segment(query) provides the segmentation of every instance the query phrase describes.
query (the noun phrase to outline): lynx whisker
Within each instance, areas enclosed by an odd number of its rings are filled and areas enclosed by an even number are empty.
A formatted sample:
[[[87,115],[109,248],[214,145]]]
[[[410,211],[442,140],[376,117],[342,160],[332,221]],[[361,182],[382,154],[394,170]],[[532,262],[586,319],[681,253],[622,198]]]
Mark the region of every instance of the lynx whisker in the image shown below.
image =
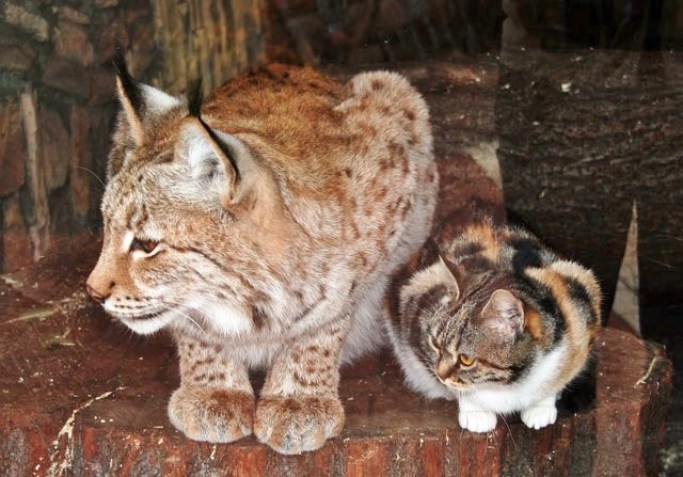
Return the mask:
[[[77,166],[77,170],[78,169],[88,172],[91,176],[95,178],[100,185],[102,186],[102,190],[106,189],[106,185],[102,179],[92,170],[86,167],[82,166]]]
[[[173,307],[172,311],[187,319],[190,322],[201,332],[206,335],[207,333],[205,329],[193,318],[187,313],[182,309],[186,306],[183,302],[178,302],[166,299],[164,299],[163,304],[168,307]]]

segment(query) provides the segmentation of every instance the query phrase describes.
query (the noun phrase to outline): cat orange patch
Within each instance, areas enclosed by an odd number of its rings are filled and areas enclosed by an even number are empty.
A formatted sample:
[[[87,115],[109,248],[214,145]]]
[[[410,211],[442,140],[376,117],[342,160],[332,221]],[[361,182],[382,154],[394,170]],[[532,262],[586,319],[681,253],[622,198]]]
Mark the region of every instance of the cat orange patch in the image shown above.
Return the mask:
[[[525,318],[524,327],[535,340],[539,341],[543,338],[544,334],[544,328],[541,316],[537,310],[532,308],[527,308],[529,309],[525,309]]]
[[[596,317],[600,317],[601,313],[601,305],[602,297],[599,285],[592,272],[573,262],[562,260],[552,264],[551,267],[560,274],[566,277],[569,277],[577,281],[584,286],[590,297],[591,306]]]
[[[475,243],[480,244],[483,248],[481,255],[490,260],[495,262],[498,256],[500,244],[494,234],[494,232],[491,227],[484,224],[478,224],[468,227],[463,235],[469,240]]]
[[[571,359],[564,363],[561,367],[558,378],[558,382],[568,382],[584,366],[589,351],[590,341],[590,330],[587,330],[582,315],[573,303],[568,290],[565,277],[551,269],[528,269],[527,274],[540,281],[549,287],[562,315],[559,319],[564,319],[567,331],[565,335],[568,348],[568,355]]]
[[[525,273],[541,282],[550,288],[552,295],[556,302],[560,310],[562,315],[561,319],[564,319],[570,335],[574,329],[575,311],[571,305],[571,301],[565,280],[560,274],[551,269],[529,268]]]

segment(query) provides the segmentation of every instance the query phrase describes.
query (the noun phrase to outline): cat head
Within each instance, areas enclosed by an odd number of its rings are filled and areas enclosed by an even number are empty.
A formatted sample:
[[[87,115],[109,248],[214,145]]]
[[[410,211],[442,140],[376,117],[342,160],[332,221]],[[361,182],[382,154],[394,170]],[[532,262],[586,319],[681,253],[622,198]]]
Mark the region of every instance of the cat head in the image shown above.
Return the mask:
[[[528,356],[520,356],[515,346],[524,336],[525,306],[514,290],[508,277],[491,272],[467,276],[454,264],[440,258],[435,264],[417,273],[401,292],[401,315],[412,316],[419,329],[412,330],[411,343],[418,348],[423,361],[443,384],[457,391],[467,392],[489,384],[505,384],[511,381],[519,367]]]
[[[259,165],[259,153],[242,138],[210,127],[211,119],[200,117],[201,99],[198,94],[191,100],[174,97],[156,88],[135,82],[127,71],[123,56],[120,52],[116,60],[118,97],[121,105],[107,168],[108,182],[101,205],[104,225],[103,247],[97,264],[87,281],[87,288],[92,297],[103,304],[106,311],[118,318],[136,332],[151,333],[169,323],[172,316],[168,311],[189,304],[196,308],[219,302],[240,303],[244,296],[223,296],[230,291],[241,293],[237,277],[226,276],[226,265],[249,260],[254,248],[277,249],[272,243],[264,243],[283,233],[278,228],[278,198],[272,178]],[[259,235],[244,231],[258,229]]]

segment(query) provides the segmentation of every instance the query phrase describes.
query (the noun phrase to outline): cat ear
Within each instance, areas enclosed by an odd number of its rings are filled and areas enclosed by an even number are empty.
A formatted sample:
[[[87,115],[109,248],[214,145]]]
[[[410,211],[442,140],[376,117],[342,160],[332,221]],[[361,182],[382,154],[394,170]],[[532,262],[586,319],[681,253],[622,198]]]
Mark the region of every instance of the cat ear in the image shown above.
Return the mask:
[[[439,254],[439,259],[445,280],[448,287],[454,295],[455,299],[458,299],[460,296],[460,287],[459,283],[462,283],[462,274],[455,264],[446,259],[445,260],[441,254]]]
[[[214,189],[219,195],[222,206],[227,209],[239,202],[242,192],[245,174],[253,173],[254,162],[247,146],[235,136],[210,128],[201,119],[194,117],[190,117],[182,124],[175,150],[176,157],[188,164],[192,179],[196,182]]]
[[[523,303],[509,291],[502,289],[497,289],[492,294],[489,300],[482,310],[481,315],[482,324],[486,325],[507,337],[513,336],[523,329],[524,321],[524,312]]]
[[[120,127],[126,130],[133,146],[139,146],[144,142],[145,124],[154,118],[181,104],[180,100],[156,88],[143,84],[135,82],[128,71],[123,51],[119,47],[114,59],[114,64],[116,71],[116,78],[117,94],[122,107],[122,112],[119,117]]]

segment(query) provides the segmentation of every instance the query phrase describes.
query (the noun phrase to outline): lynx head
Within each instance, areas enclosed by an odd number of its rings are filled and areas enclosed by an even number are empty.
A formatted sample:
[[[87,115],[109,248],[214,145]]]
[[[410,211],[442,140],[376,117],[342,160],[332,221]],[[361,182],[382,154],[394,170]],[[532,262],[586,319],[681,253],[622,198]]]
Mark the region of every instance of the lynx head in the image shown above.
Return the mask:
[[[117,69],[117,90],[121,106],[108,164],[108,182],[102,201],[104,228],[103,248],[97,264],[87,281],[88,293],[110,313],[138,333],[153,333],[182,314],[186,316],[195,310],[219,307],[219,314],[239,315],[224,317],[222,324],[228,331],[240,331],[247,324],[238,305],[245,297],[237,285],[239,280],[227,267],[236,258],[247,261],[253,254],[252,249],[259,239],[267,240],[269,218],[277,208],[272,180],[259,164],[258,154],[239,137],[210,128],[200,116],[200,96],[189,101],[171,96],[155,88],[135,82],[128,73],[121,53],[115,62]],[[257,234],[243,234],[246,228],[259,230]]]
[[[525,313],[523,303],[513,292],[508,278],[495,272],[466,276],[457,265],[440,258],[435,264],[417,273],[401,292],[401,315],[415,317],[413,323],[419,324],[419,329],[411,330],[411,341],[427,367],[443,384],[458,392],[467,392],[489,384],[504,384],[510,382],[532,356],[532,351],[519,353],[520,340],[524,340],[523,332]]]

